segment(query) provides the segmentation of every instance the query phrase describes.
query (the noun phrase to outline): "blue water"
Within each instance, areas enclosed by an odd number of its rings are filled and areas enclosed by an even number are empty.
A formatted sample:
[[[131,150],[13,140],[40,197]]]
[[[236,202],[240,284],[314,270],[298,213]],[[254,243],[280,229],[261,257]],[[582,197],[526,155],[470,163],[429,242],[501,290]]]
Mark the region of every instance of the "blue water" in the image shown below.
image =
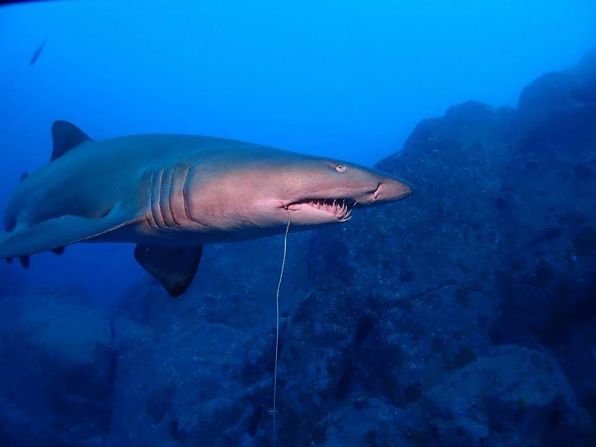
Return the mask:
[[[201,134],[235,138],[313,154],[323,154],[370,165],[399,149],[417,122],[424,118],[440,115],[450,106],[472,98],[494,105],[515,105],[520,90],[528,81],[547,71],[569,67],[590,49],[596,37],[594,22],[596,7],[588,0],[570,3],[535,1],[522,2],[431,1],[408,4],[401,2],[327,2],[281,5],[277,2],[113,2],[52,2],[3,7],[0,14],[0,53],[3,62],[0,113],[4,117],[0,135],[0,145],[10,157],[0,167],[0,208],[22,172],[30,171],[46,163],[50,152],[49,127],[55,119],[69,119],[97,139],[137,133],[163,132]],[[96,285],[125,287],[140,274],[121,248],[112,246],[109,265],[102,260],[106,255],[103,248],[75,248],[59,263],[39,257],[40,268],[29,274],[27,281],[61,282],[75,276]],[[33,52],[47,35],[48,41],[35,66],[28,65]]]
[[[457,156],[420,172],[419,165],[452,146],[418,135],[410,137],[421,120],[443,116],[450,107],[473,99],[494,107],[516,108],[523,88],[545,73],[567,71],[596,47],[596,5],[592,0],[380,1],[259,2],[123,1],[34,2],[0,7],[0,210],[4,208],[20,176],[47,163],[51,153],[50,126],[56,118],[74,122],[95,139],[141,133],[185,133],[233,138],[310,154],[326,155],[371,166],[390,156],[383,167],[415,183],[420,194],[406,212],[417,217],[419,208],[432,208],[437,216],[391,229],[370,230],[366,222],[381,221],[378,215],[359,215],[362,227],[346,240],[336,228],[290,240],[292,297],[284,309],[290,322],[304,298],[328,289],[358,290],[359,275],[377,279],[364,285],[380,296],[422,293],[460,280],[427,272],[452,267],[432,265],[432,258],[445,251],[459,252],[460,246],[436,244],[421,254],[411,245],[376,244],[364,238],[398,240],[401,228],[431,228],[460,213],[451,231],[474,231],[486,222],[470,224],[465,216],[480,216],[486,202],[464,212],[457,207],[474,202],[478,183],[460,184]],[[286,404],[293,419],[333,406],[337,412],[326,415],[337,422],[288,428],[293,422],[282,419],[280,445],[369,446],[484,445],[560,445],[595,445],[596,393],[589,373],[570,374],[570,368],[595,372],[593,329],[565,335],[585,347],[581,358],[564,359],[565,342],[548,344],[541,336],[562,324],[573,328],[583,312],[592,317],[594,295],[578,304],[562,291],[574,279],[585,286],[594,282],[593,221],[589,200],[574,209],[575,195],[593,195],[594,148],[590,128],[596,129],[589,94],[574,98],[574,107],[587,104],[587,113],[550,121],[477,157],[466,170],[494,174],[485,166],[502,147],[520,143],[522,160],[532,149],[542,172],[559,162],[570,167],[562,172],[561,179],[578,178],[562,191],[547,187],[553,203],[531,192],[545,177],[513,169],[530,202],[529,209],[559,209],[527,217],[523,207],[509,210],[511,185],[504,185],[493,202],[511,212],[494,225],[498,230],[519,217],[520,225],[501,234],[458,239],[462,249],[495,245],[495,253],[518,242],[511,232],[536,230],[525,250],[539,237],[570,240],[553,258],[576,259],[564,265],[549,261],[552,247],[544,246],[532,261],[531,283],[562,280],[551,288],[553,296],[576,303],[569,308],[551,302],[555,323],[536,329],[537,341],[497,320],[491,341],[460,352],[461,365],[443,370],[419,358],[424,378],[432,367],[437,375],[412,387],[372,378],[374,372],[363,373],[348,390],[308,405]],[[52,369],[51,364],[84,325],[87,313],[106,312],[116,331],[120,305],[131,296],[146,298],[128,306],[143,317],[138,331],[187,330],[180,311],[153,303],[166,299],[133,259],[131,246],[112,244],[70,246],[62,257],[44,253],[33,257],[30,271],[0,264],[1,300],[44,295],[44,307],[6,304],[2,321],[8,325],[14,312],[21,326],[7,329],[0,363],[11,363],[10,376],[24,374],[21,382],[7,379],[0,390],[0,440],[7,445],[143,445],[199,445],[197,439],[215,439],[228,446],[269,445],[266,411],[246,409],[253,404],[226,407],[212,433],[191,417],[219,395],[188,403],[169,385],[195,377],[196,388],[208,387],[218,374],[247,375],[246,389],[270,377],[269,359],[272,293],[262,285],[275,284],[279,258],[279,239],[265,241],[209,249],[203,283],[192,290],[193,312],[200,316],[218,314],[217,321],[227,321],[237,309],[224,300],[239,301],[243,331],[264,342],[249,352],[230,348],[224,372],[202,365],[203,377],[192,376],[184,359],[192,354],[196,341],[189,341],[189,351],[159,346],[148,357],[169,353],[161,366],[151,363],[149,375],[175,370],[167,385],[130,398],[132,402],[148,399],[147,405],[126,402],[126,389],[135,381],[121,381],[114,371],[107,410],[73,409],[73,401],[96,400],[105,393],[84,380],[91,372]],[[498,436],[495,422],[486,436],[462,422],[462,439],[421,434],[406,423],[357,435],[345,428],[393,412],[375,403],[354,415],[343,408],[362,395],[385,402],[404,412],[405,402],[440,391],[449,374],[493,348],[511,343],[530,349],[545,349],[561,366],[569,407],[576,409],[583,435],[527,435],[521,430]],[[321,380],[294,379],[304,358],[295,346],[284,358],[286,395],[305,403],[309,387],[325,389],[323,368],[313,359],[311,375]],[[33,337],[30,363],[17,354],[32,325],[50,325],[58,320],[56,332]],[[64,301],[67,294],[91,308],[60,319],[62,311],[47,303]],[[495,315],[513,307],[510,289],[497,287],[491,297]],[[333,334],[351,330],[345,318],[339,318],[320,355],[343,351]],[[541,152],[558,144],[582,146],[584,152],[541,160]],[[406,165],[391,161],[409,139],[421,147]],[[77,398],[53,405],[46,388],[69,395],[69,379],[77,381]],[[371,370],[397,368],[389,356],[385,364],[354,355],[346,369],[360,370],[355,364],[370,362]],[[125,433],[130,415],[142,407],[152,416],[131,426],[129,439],[109,431]],[[416,305],[399,311],[419,313],[400,322],[414,321],[421,326],[418,338],[431,337]],[[223,352],[237,340],[222,329],[210,340]],[[28,365],[37,365],[42,354],[52,382],[27,371]],[[166,435],[151,442],[137,435],[148,425]],[[530,299],[535,307],[520,307],[515,315],[540,314],[544,302]],[[226,422],[246,419],[247,432],[241,438]],[[330,240],[332,245],[316,264],[311,250]],[[531,146],[561,121],[559,137]],[[539,419],[568,427],[550,414],[537,412],[528,425]],[[579,135],[576,125],[586,132],[585,144],[564,140],[569,135]],[[383,216],[388,221],[403,219],[397,204]],[[371,323],[365,319],[352,330],[356,341]],[[383,320],[381,310],[363,307],[362,315]],[[25,434],[28,418],[40,441],[36,444]],[[468,274],[488,282],[480,267],[468,266]],[[434,189],[435,177],[454,171],[453,183],[439,181]],[[367,264],[345,273],[344,259]],[[537,110],[546,109],[561,96],[548,96],[543,105],[531,105]],[[326,334],[324,320],[303,330]],[[125,344],[149,337],[130,330]],[[375,335],[382,338],[401,330],[398,324]],[[102,340],[118,353],[121,347],[112,336]],[[323,313],[342,310],[317,304],[311,310]],[[168,322],[146,315],[172,311]],[[123,374],[142,374],[143,360]],[[549,267],[534,269],[534,261],[544,256]],[[33,66],[30,59],[47,36],[47,40]],[[469,128],[447,121],[445,125],[466,133]],[[442,418],[436,431],[451,433]],[[541,404],[521,404],[520,414]],[[248,399],[239,385],[234,399]],[[71,419],[78,411],[88,415],[88,420]],[[591,92],[590,73],[582,91]],[[577,233],[568,233],[569,226],[578,224]],[[438,416],[430,411],[425,422]],[[518,325],[532,325],[520,317]],[[414,363],[416,355],[403,355]]]

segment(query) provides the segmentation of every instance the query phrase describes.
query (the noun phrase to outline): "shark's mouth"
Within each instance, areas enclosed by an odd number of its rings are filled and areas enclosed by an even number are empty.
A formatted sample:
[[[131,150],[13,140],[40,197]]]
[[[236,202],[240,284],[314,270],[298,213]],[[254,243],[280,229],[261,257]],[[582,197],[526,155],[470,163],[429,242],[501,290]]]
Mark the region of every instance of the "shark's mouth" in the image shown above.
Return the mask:
[[[355,200],[348,198],[334,199],[309,198],[294,202],[293,202],[286,206],[286,209],[290,211],[306,211],[323,212],[328,214],[335,218],[340,222],[346,222],[351,219],[353,210],[357,204]]]

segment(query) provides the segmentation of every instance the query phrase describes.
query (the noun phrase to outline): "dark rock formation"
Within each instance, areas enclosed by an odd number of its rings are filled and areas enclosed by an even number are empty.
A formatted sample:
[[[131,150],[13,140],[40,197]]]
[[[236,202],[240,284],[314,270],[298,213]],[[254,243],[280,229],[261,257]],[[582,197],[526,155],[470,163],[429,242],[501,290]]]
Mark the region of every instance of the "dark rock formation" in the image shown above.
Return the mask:
[[[101,446],[109,429],[112,413],[112,400],[116,358],[112,346],[110,321],[97,309],[87,304],[83,293],[79,290],[31,290],[24,293],[7,294],[0,301],[0,357],[2,361],[0,372],[0,445],[14,447],[43,446]]]
[[[596,376],[596,358],[593,351],[596,341],[596,255],[596,76],[596,57],[586,59],[577,69],[566,73],[542,77],[525,90],[520,101],[520,115],[525,129],[508,162],[508,200],[511,205],[503,217],[503,242],[498,285],[503,298],[502,313],[494,332],[495,342],[513,342],[547,347],[557,355],[577,394],[579,402],[591,412],[593,427],[596,422],[596,381],[588,379]]]
[[[396,206],[364,211],[350,226],[320,232],[313,244],[311,270],[318,282],[336,285],[311,294],[304,302],[305,310],[294,315],[284,359],[294,380],[284,391],[290,415],[302,415],[300,431],[291,432],[286,442],[315,433],[323,440],[327,431],[338,431],[332,422],[335,412],[345,413],[345,400],[374,398],[405,412],[418,429],[400,431],[404,445],[519,445],[523,438],[523,445],[592,445],[595,434],[594,378],[596,363],[593,353],[596,316],[596,253],[593,249],[596,189],[596,132],[595,95],[596,64],[588,60],[574,71],[545,75],[523,91],[518,110],[495,109],[473,102],[451,108],[443,118],[424,121],[415,130],[401,152],[381,162],[378,167],[409,179],[417,188],[415,195]],[[530,389],[538,376],[546,376],[532,403],[511,420],[511,388]],[[549,361],[533,362],[535,351],[515,347],[499,350],[498,361],[486,360],[497,344],[512,343],[544,351]],[[469,426],[462,426],[457,417],[472,402],[479,417]],[[376,440],[370,445],[395,445],[368,420],[361,420],[360,433],[368,422]],[[463,381],[445,383],[446,377],[459,377],[471,367],[476,372],[468,377],[475,391],[468,395]],[[493,394],[480,396],[484,375],[497,377]],[[509,384],[504,380],[508,371],[520,368],[527,371]],[[503,404],[493,397],[502,396]]]
[[[587,445],[586,433],[588,423],[585,412],[578,405],[567,381],[554,360],[547,353],[514,346],[501,346],[467,366],[445,376],[438,385],[429,390],[419,404],[409,410],[418,416],[416,420],[426,422],[426,426],[418,427],[418,433],[432,442],[424,445],[455,445],[462,446],[503,445],[507,446],[524,445],[540,446]]]
[[[190,293],[174,301],[156,286],[142,285],[125,299],[116,324],[116,338],[119,351],[115,413],[110,438],[113,445],[150,446],[177,445],[222,447],[258,442],[265,446],[271,431],[269,410],[272,403],[272,384],[275,307],[275,294],[281,262],[281,241],[279,237],[207,248],[204,255],[200,272]],[[298,250],[308,235],[301,234],[289,242],[289,255],[282,305],[285,316],[293,309],[295,303],[308,289],[303,251]]]

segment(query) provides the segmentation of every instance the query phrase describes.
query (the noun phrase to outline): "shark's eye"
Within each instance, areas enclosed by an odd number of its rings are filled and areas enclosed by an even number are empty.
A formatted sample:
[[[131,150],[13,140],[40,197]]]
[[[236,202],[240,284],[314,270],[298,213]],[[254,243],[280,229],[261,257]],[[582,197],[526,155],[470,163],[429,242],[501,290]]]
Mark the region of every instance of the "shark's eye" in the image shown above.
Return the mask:
[[[344,172],[346,170],[346,166],[341,164],[337,164],[335,167],[335,170],[340,173]]]

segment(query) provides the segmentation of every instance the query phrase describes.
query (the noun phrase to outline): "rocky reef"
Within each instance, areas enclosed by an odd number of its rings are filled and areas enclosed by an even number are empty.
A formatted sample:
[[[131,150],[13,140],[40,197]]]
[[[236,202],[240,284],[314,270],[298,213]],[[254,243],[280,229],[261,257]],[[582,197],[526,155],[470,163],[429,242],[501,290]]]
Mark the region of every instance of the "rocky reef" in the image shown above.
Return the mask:
[[[401,151],[378,163],[379,168],[405,178],[416,186],[416,194],[397,205],[361,210],[351,224],[290,236],[288,271],[283,290],[279,386],[278,445],[299,447],[316,446],[411,447],[434,446],[596,446],[596,97],[596,56],[589,57],[572,70],[544,75],[524,89],[517,108],[496,108],[472,101],[450,108],[443,117],[420,122]],[[0,359],[0,446],[271,446],[274,295],[280,261],[280,239],[269,239],[206,249],[199,280],[182,300],[170,300],[149,280],[127,294],[117,312],[108,314],[86,303],[77,290],[28,290],[26,284],[7,288],[0,294]]]
[[[110,428],[117,358],[113,345],[113,327],[107,314],[88,304],[81,290],[68,288],[52,290],[30,289],[0,297],[0,357],[2,364],[0,371],[0,445],[14,447],[38,447],[103,445]]]

